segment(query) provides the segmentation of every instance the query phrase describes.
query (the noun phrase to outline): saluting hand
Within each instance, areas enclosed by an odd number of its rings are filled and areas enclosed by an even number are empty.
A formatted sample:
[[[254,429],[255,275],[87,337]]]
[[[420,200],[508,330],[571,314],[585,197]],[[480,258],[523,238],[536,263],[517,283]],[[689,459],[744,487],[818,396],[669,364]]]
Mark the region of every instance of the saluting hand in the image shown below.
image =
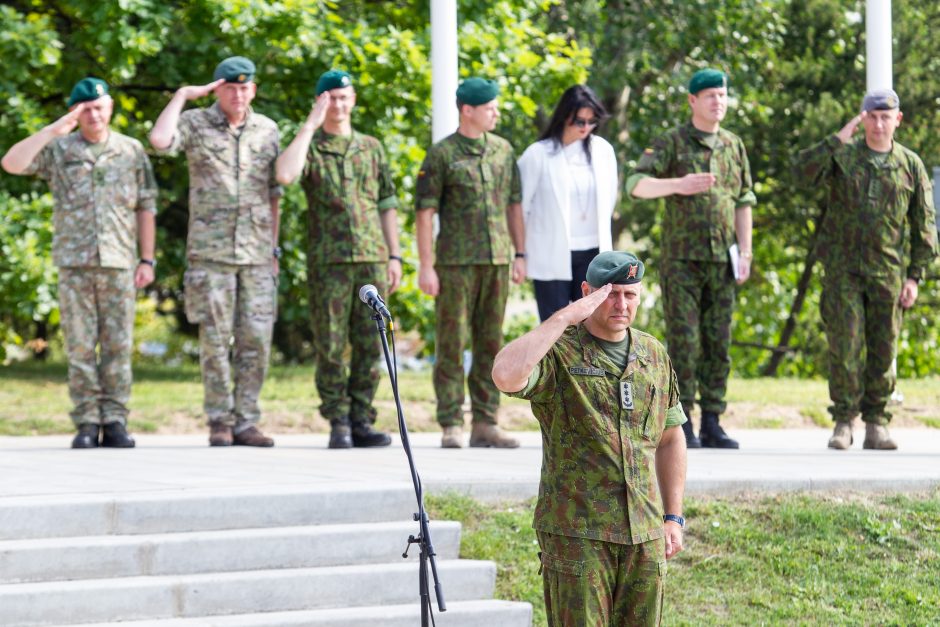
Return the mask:
[[[46,127],[54,136],[59,137],[65,136],[72,132],[77,125],[81,113],[85,107],[85,103],[81,102],[73,109]]]
[[[612,285],[608,284],[583,297],[573,302],[555,314],[560,317],[566,322],[566,326],[578,324],[590,316],[603,302],[608,296],[612,289]]]
[[[225,82],[225,79],[223,78],[201,86],[185,86],[180,88],[176,93],[181,96],[186,100],[194,100],[206,96],[214,91],[217,87]]]
[[[316,98],[316,100],[309,113],[305,123],[314,129],[318,129],[322,125],[325,120],[326,114],[331,102],[330,92],[326,91]]]
[[[678,186],[677,193],[681,195],[695,195],[707,191],[715,184],[717,179],[714,174],[708,173],[692,173],[686,175],[678,180]]]
[[[854,133],[862,122],[867,116],[867,112],[863,111],[858,115],[852,118],[836,135],[843,144],[848,144],[851,140]]]

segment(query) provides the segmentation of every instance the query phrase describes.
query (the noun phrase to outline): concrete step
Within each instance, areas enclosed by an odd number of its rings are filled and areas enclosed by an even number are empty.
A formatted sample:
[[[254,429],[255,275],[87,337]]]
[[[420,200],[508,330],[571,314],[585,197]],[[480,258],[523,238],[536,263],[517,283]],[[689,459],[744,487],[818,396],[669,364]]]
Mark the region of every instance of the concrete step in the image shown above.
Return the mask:
[[[379,564],[317,568],[286,569],[174,576],[133,577],[57,582],[0,584],[0,626],[15,627],[216,616],[220,614],[238,614],[407,604],[417,597],[418,583],[416,559],[409,563]],[[464,560],[440,560],[437,565],[446,600],[455,602],[491,598],[497,569],[492,562]]]
[[[266,528],[139,535],[121,535],[0,541],[0,583],[13,583],[122,577],[174,575],[288,568],[310,568],[371,563],[392,563],[400,561],[409,535],[418,533],[417,523],[410,521],[397,522]],[[460,523],[447,521],[431,521],[432,538],[439,560],[457,559],[460,543]]]
[[[134,621],[121,623],[121,627],[361,627],[366,624],[375,627],[414,627],[420,624],[420,607],[416,596],[414,602],[406,605],[380,606],[319,610],[246,614],[190,619],[173,619],[154,621]],[[490,600],[480,601],[446,601],[447,611],[443,613],[437,612],[436,603],[433,607],[435,622],[439,627],[532,627],[532,606],[526,603]],[[97,623],[83,627],[105,627],[113,623]]]
[[[0,498],[0,540],[85,536],[112,534],[136,534],[332,524],[353,521],[360,523],[410,519],[417,508],[413,488],[408,484],[397,483],[384,485],[312,486],[308,488],[288,487],[253,488],[236,490],[180,490],[112,495],[56,495]]]

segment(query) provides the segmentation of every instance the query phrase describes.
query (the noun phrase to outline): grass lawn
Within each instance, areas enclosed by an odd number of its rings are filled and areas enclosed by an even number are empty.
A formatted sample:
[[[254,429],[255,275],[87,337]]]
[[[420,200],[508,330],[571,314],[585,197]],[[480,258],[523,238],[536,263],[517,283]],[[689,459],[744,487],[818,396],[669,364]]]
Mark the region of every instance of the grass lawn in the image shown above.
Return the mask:
[[[62,363],[25,362],[0,367],[0,435],[34,435],[72,432],[68,414],[70,406],[66,385],[66,366]],[[731,379],[728,392],[729,408],[721,423],[730,428],[775,428],[819,426],[830,427],[826,381],[783,379]],[[130,427],[136,432],[183,433],[203,430],[202,393],[198,364],[188,364],[174,367],[137,364],[134,370],[135,381],[132,393]],[[316,409],[319,403],[313,382],[314,372],[312,366],[279,366],[271,368],[262,393],[263,427],[273,433],[328,432],[329,426]],[[904,406],[894,409],[896,426],[926,426],[940,428],[940,377],[901,381],[899,387],[905,395]],[[436,431],[434,395],[428,370],[423,372],[400,372],[400,391],[409,428],[415,431]],[[508,429],[537,430],[537,425],[525,401],[503,397],[500,421]],[[383,374],[376,400],[379,427],[388,430],[398,429],[389,379]]]
[[[940,489],[930,493],[907,495],[816,495],[746,496],[729,500],[699,498],[686,500],[687,526],[684,551],[669,563],[663,625],[937,625],[940,614]],[[434,519],[462,520],[461,558],[496,560],[498,566],[496,598],[529,601],[535,608],[534,626],[546,625],[537,556],[538,546],[531,526],[534,501],[490,506],[462,496],[428,497],[429,515]]]

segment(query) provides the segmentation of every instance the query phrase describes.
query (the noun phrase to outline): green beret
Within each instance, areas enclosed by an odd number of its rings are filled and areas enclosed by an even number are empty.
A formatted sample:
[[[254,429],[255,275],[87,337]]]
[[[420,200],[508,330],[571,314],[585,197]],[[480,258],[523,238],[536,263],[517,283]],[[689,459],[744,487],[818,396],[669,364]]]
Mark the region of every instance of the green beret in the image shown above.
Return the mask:
[[[82,102],[93,101],[109,93],[109,89],[107,83],[99,78],[88,77],[79,81],[73,88],[70,95],[67,106],[69,107]]]
[[[891,89],[877,89],[868,92],[863,99],[862,107],[862,111],[883,110],[891,110],[900,108],[900,103],[899,98],[895,91]]]
[[[316,95],[318,96],[327,91],[338,88],[343,88],[352,86],[352,78],[350,74],[344,71],[338,70],[330,70],[321,75],[316,85]]]
[[[458,101],[464,104],[475,106],[481,105],[489,102],[497,98],[499,91],[499,87],[496,81],[476,77],[465,79],[456,90],[456,96]]]
[[[226,59],[219,63],[214,72],[213,77],[213,81],[223,79],[227,82],[232,83],[245,83],[252,82],[256,69],[254,63],[245,57],[235,56]]]
[[[599,288],[609,283],[616,284],[632,284],[639,283],[644,275],[645,269],[643,262],[631,253],[620,251],[609,251],[598,254],[590,263],[586,273],[586,282],[594,288]]]
[[[710,69],[704,69],[696,72],[692,77],[689,83],[688,88],[689,94],[693,95],[704,89],[721,87],[722,88],[728,88],[728,79],[726,74],[718,70]]]

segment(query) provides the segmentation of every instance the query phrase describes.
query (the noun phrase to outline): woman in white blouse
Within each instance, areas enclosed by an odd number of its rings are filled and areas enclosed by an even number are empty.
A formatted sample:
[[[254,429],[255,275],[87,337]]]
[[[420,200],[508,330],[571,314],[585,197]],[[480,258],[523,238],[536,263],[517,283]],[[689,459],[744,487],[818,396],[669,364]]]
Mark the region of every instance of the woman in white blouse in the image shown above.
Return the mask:
[[[593,132],[607,116],[606,110],[591,89],[584,85],[575,85],[564,92],[540,140],[528,147],[518,161],[521,177],[526,237],[527,275],[533,280],[539,315],[543,321],[570,302],[579,299],[588,264],[599,252],[611,250],[611,218],[617,198],[618,178],[616,159],[612,146]]]

